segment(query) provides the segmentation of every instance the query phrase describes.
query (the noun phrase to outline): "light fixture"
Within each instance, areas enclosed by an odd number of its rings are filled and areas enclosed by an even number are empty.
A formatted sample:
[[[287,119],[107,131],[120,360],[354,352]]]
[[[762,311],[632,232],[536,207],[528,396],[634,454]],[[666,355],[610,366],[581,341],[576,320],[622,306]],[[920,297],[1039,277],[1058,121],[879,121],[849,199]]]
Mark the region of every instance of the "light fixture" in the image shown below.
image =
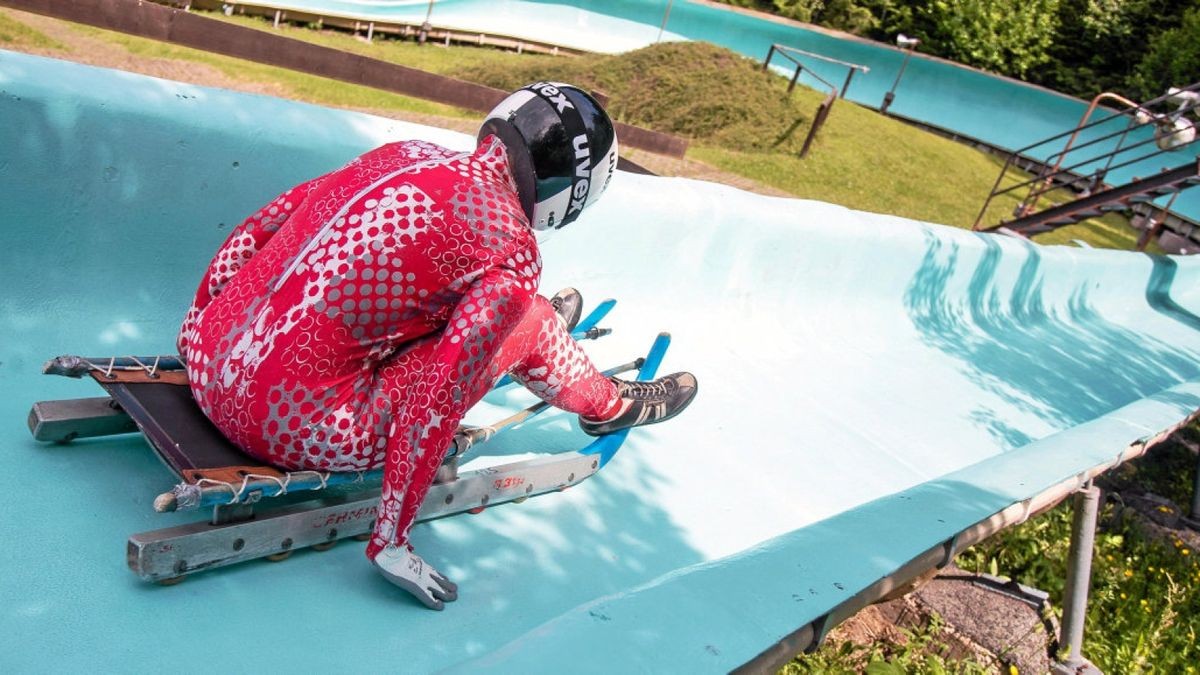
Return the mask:
[[[903,34],[898,34],[896,38],[896,44],[901,48],[905,50],[905,57],[894,81],[890,89],[886,92],[882,103],[879,109],[879,113],[886,114],[895,97],[895,90],[898,85],[910,58],[916,47],[921,41],[917,38],[909,37]]]

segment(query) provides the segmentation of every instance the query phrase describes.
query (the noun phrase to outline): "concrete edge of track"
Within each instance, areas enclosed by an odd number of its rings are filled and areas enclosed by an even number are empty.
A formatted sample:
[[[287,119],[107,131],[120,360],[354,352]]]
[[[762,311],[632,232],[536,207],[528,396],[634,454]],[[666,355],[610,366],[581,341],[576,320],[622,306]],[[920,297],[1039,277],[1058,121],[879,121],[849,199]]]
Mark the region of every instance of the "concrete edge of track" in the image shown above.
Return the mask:
[[[637,588],[588,603],[558,617],[485,656],[457,665],[452,672],[521,671],[549,662],[567,662],[584,644],[598,642],[624,646],[611,652],[602,669],[609,672],[661,672],[679,670],[773,672],[797,654],[817,646],[829,629],[923,573],[947,565],[956,553],[1058,504],[1089,481],[1144,453],[1174,431],[1200,416],[1200,380],[1178,385],[1114,411],[1095,420],[910,489],[884,497],[764,543],[739,554],[677,570]],[[686,627],[695,613],[727,628],[719,640],[690,633]],[[842,553],[837,562],[820,555],[833,549]],[[881,547],[891,551],[887,557],[877,556]]]

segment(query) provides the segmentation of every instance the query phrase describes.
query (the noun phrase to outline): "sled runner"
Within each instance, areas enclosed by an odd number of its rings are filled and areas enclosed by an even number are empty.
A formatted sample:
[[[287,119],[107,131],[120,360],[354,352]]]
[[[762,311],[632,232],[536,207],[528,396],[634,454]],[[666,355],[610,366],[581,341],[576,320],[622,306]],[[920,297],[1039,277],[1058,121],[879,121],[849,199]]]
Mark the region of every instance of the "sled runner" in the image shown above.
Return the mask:
[[[154,500],[158,512],[211,509],[211,516],[205,521],[136,534],[127,541],[127,564],[141,579],[172,584],[190,573],[263,557],[280,561],[299,548],[327,549],[344,537],[367,538],[371,532],[380,493],[381,469],[361,472],[283,471],[254,460],[235,447],[209,422],[192,398],[183,364],[175,357],[118,357],[101,359],[63,356],[46,363],[45,373],[78,378],[88,375],[106,390],[108,397],[36,402],[29,415],[29,427],[36,440],[55,442],[141,431],[154,451],[181,482]],[[461,456],[505,429],[525,421],[550,407],[541,402],[487,427],[461,426],[420,512],[418,522],[482,509],[499,503],[516,502],[578,484],[601,469],[624,442],[628,429],[598,438],[583,448],[471,471],[458,471]],[[659,334],[645,356],[604,372],[607,376],[636,370],[638,379],[652,379],[669,344],[669,334]],[[608,299],[583,319],[572,334],[577,339],[594,339],[610,332],[595,326],[616,304]]]

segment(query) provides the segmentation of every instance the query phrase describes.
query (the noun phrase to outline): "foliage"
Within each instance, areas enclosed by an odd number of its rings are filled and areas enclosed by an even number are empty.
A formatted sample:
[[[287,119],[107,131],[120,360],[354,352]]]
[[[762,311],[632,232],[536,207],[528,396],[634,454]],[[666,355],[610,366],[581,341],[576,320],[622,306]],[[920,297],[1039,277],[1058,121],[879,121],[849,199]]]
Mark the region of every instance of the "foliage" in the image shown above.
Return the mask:
[[[830,645],[811,654],[799,656],[779,671],[779,675],[812,675],[864,673],[868,675],[897,675],[920,674],[939,675],[950,673],[973,675],[991,672],[987,667],[974,661],[953,659],[949,656],[947,646],[938,640],[944,625],[935,615],[928,624],[917,629],[904,631],[904,640],[899,644],[879,642],[868,645],[861,645],[848,641],[835,645]]]
[[[1089,98],[1102,91],[1116,91],[1138,99],[1152,98],[1163,93],[1164,88],[1139,83],[1135,75],[1140,63],[1158,48],[1164,33],[1179,25],[1185,8],[1194,4],[1193,0],[1060,0],[1058,35],[1050,50],[1050,60],[1031,73],[1030,80]],[[1185,82],[1200,80],[1200,72],[1193,71]]]
[[[0,46],[51,49],[62,49],[63,46],[51,38],[32,28],[14,19],[4,12],[0,12]]]
[[[1058,0],[935,0],[917,10],[912,31],[932,52],[966,64],[1012,75],[1023,76],[1033,68],[1049,60],[1048,50],[1054,39],[1058,24]]]
[[[1137,66],[1131,79],[1132,85],[1140,97],[1147,98],[1160,95],[1170,86],[1183,86],[1200,79],[1200,4],[1185,13],[1179,26],[1163,33],[1152,45],[1144,58]]]
[[[1197,467],[1197,457],[1181,440],[1194,445],[1200,444],[1200,429],[1193,425],[1176,433],[1174,437],[1156,446],[1153,451],[1152,460],[1130,462],[1122,465],[1105,476],[1102,487],[1107,490],[1140,493],[1152,493],[1182,505],[1190,504]]]
[[[773,0],[773,4],[777,12],[782,16],[803,22],[812,22],[815,13],[824,8],[824,0]]]
[[[922,38],[921,51],[1037,83],[1088,99],[1109,89],[1140,100],[1158,96],[1170,85],[1180,86],[1200,79],[1200,9],[1193,0],[723,0],[730,4],[766,11],[887,42],[902,33]]]
[[[1164,541],[1148,539],[1132,519],[1115,517],[1111,508],[1103,510],[1102,529],[1097,535],[1083,653],[1105,672],[1142,672],[1193,673],[1200,658],[1196,637],[1200,629],[1200,570],[1196,552],[1187,548],[1181,540],[1172,537]],[[1020,582],[1048,591],[1055,607],[1061,607],[1071,525],[1071,509],[1066,502],[1047,513],[967,550],[956,561],[961,568],[981,572],[1000,569]],[[1147,478],[1169,478],[1171,470],[1145,469]],[[1154,453],[1138,463],[1147,466],[1162,460]]]

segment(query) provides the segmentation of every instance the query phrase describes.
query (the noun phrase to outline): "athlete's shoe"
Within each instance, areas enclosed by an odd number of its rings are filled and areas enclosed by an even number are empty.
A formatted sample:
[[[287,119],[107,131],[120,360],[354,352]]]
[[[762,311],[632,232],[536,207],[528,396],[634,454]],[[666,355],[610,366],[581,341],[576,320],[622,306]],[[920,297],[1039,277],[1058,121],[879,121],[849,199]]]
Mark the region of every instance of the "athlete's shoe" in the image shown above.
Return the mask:
[[[550,300],[551,305],[562,320],[568,332],[572,331],[579,322],[582,316],[583,302],[581,294],[576,289],[568,287],[555,294]]]
[[[387,580],[405,590],[431,609],[442,610],[445,602],[454,602],[457,598],[457,586],[418,556],[407,546],[388,545],[378,553],[373,562]]]
[[[613,377],[609,379],[617,386],[622,403],[617,413],[607,420],[595,420],[580,416],[580,426],[588,435],[599,436],[632,427],[657,423],[673,418],[684,410],[695,397],[697,390],[697,380],[691,373],[681,372],[661,377],[651,381],[626,381]]]

